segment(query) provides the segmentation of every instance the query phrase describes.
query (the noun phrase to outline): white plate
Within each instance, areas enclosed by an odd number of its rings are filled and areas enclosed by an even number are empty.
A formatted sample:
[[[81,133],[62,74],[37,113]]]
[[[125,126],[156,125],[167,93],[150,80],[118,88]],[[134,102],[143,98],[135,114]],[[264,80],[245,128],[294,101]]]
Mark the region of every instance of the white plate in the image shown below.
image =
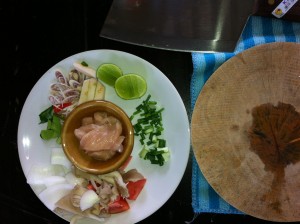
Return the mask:
[[[157,165],[152,165],[147,161],[142,160],[137,156],[141,146],[138,140],[136,140],[133,152],[133,158],[128,168],[136,168],[147,178],[147,182],[142,192],[136,201],[130,202],[131,207],[129,211],[114,215],[107,219],[106,223],[117,223],[130,224],[138,222],[146,218],[159,209],[170,197],[175,191],[181,180],[187,165],[190,148],[190,128],[186,110],[181,98],[176,89],[166,76],[154,66],[148,62],[138,57],[128,53],[112,50],[93,50],[80,53],[69,57],[63,60],[52,67],[40,78],[31,91],[26,100],[20,117],[18,131],[18,145],[19,157],[23,171],[26,177],[31,166],[37,164],[50,164],[50,156],[51,148],[53,143],[45,142],[40,138],[40,132],[45,126],[39,124],[39,114],[44,110],[50,106],[48,99],[50,84],[55,81],[54,70],[60,68],[66,73],[71,69],[74,61],[84,61],[95,69],[102,63],[114,63],[122,69],[124,73],[136,73],[141,75],[146,79],[148,86],[147,92],[143,98],[135,100],[126,101],[119,98],[112,87],[106,86],[105,99],[113,102],[121,106],[130,116],[137,106],[151,93],[151,100],[155,100],[165,109],[163,113],[163,124],[165,128],[164,136],[171,151],[171,157],[170,161],[161,167]]]

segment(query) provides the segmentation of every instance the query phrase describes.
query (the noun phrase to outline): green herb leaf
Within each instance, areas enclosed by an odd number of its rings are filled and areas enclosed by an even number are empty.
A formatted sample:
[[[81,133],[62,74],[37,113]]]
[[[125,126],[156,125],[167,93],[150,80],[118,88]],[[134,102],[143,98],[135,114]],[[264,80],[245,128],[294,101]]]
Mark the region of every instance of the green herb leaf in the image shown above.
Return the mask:
[[[57,137],[57,133],[56,132],[52,130],[46,129],[47,130],[42,130],[40,134],[41,138],[45,140],[49,140]]]
[[[51,120],[53,116],[53,107],[51,106],[39,114],[40,122],[39,124],[45,123],[49,121],[47,120]]]
[[[82,61],[81,64],[82,65],[86,67],[88,67],[88,64],[84,61]]]
[[[50,129],[54,130],[57,134],[59,137],[61,133],[61,129],[62,127],[61,122],[59,117],[55,115],[53,115],[52,123],[50,127]]]
[[[40,135],[40,137],[44,140],[56,139],[56,143],[61,144],[61,128],[62,130],[61,118],[54,114],[53,111],[53,107],[51,106],[45,110],[39,115],[40,119],[40,124],[48,122],[47,123],[47,128],[43,130],[41,130]]]

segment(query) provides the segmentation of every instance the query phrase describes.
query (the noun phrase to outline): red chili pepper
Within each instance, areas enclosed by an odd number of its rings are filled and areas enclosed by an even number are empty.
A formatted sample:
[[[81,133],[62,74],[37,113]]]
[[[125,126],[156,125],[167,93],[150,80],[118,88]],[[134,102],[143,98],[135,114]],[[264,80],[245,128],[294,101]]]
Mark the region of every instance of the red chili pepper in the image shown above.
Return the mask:
[[[60,104],[56,105],[53,105],[53,109],[54,113],[58,113],[65,108],[71,105],[71,103],[69,102],[67,103]]]
[[[96,191],[95,190],[95,189],[91,183],[90,182],[87,186],[87,189],[92,190]]]

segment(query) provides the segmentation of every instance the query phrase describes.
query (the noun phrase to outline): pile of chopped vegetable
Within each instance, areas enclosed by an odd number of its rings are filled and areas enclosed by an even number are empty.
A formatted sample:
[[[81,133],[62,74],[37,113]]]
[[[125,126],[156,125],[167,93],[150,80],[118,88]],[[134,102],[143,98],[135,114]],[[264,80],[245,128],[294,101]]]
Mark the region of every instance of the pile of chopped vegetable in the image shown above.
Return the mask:
[[[133,124],[135,135],[139,137],[140,143],[142,144],[142,148],[139,154],[140,158],[148,160],[153,164],[157,164],[161,166],[170,159],[170,152],[168,146],[167,148],[166,140],[162,137],[164,129],[162,121],[162,113],[165,108],[159,108],[156,101],[150,100],[151,96],[150,93],[144,101],[138,106],[137,106],[135,111],[130,118],[132,122],[135,118],[137,123]]]
[[[49,101],[51,104],[51,106],[47,108],[39,114],[40,124],[47,123],[47,127],[40,132],[40,137],[44,140],[56,139],[57,144],[61,144],[61,130],[63,122],[66,116],[78,105],[87,101],[94,100],[103,100],[105,95],[105,89],[104,85],[97,80],[95,76],[95,71],[84,61],[80,62],[82,63],[76,62],[73,63],[74,68],[70,70],[69,74],[64,74],[60,69],[56,69],[54,73],[56,81],[50,85],[50,89]]]
[[[114,214],[124,212],[130,210],[130,205],[129,201],[133,201],[137,199],[144,188],[147,180],[137,169],[133,169],[125,170],[131,158],[118,170],[103,175],[90,174],[79,170],[72,166],[61,148],[53,148],[51,155],[51,165],[45,165],[37,164],[31,167],[27,176],[27,183],[31,185],[34,189],[39,189],[38,196],[41,201],[51,210],[61,214],[62,210],[73,214],[72,218],[70,223],[74,223],[79,219],[85,217],[89,217],[98,221],[102,221]]]

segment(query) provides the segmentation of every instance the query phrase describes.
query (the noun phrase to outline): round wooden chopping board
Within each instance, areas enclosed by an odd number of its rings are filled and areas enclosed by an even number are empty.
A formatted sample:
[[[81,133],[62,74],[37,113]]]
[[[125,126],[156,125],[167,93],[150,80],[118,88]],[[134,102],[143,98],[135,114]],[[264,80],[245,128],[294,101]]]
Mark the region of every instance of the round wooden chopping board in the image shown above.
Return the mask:
[[[208,80],[200,92],[193,111],[191,122],[191,137],[193,150],[200,169],[209,183],[224,200],[241,211],[252,216],[265,220],[287,222],[300,221],[300,113],[300,53],[300,44],[292,43],[272,43],[253,47],[231,58],[216,70]]]

